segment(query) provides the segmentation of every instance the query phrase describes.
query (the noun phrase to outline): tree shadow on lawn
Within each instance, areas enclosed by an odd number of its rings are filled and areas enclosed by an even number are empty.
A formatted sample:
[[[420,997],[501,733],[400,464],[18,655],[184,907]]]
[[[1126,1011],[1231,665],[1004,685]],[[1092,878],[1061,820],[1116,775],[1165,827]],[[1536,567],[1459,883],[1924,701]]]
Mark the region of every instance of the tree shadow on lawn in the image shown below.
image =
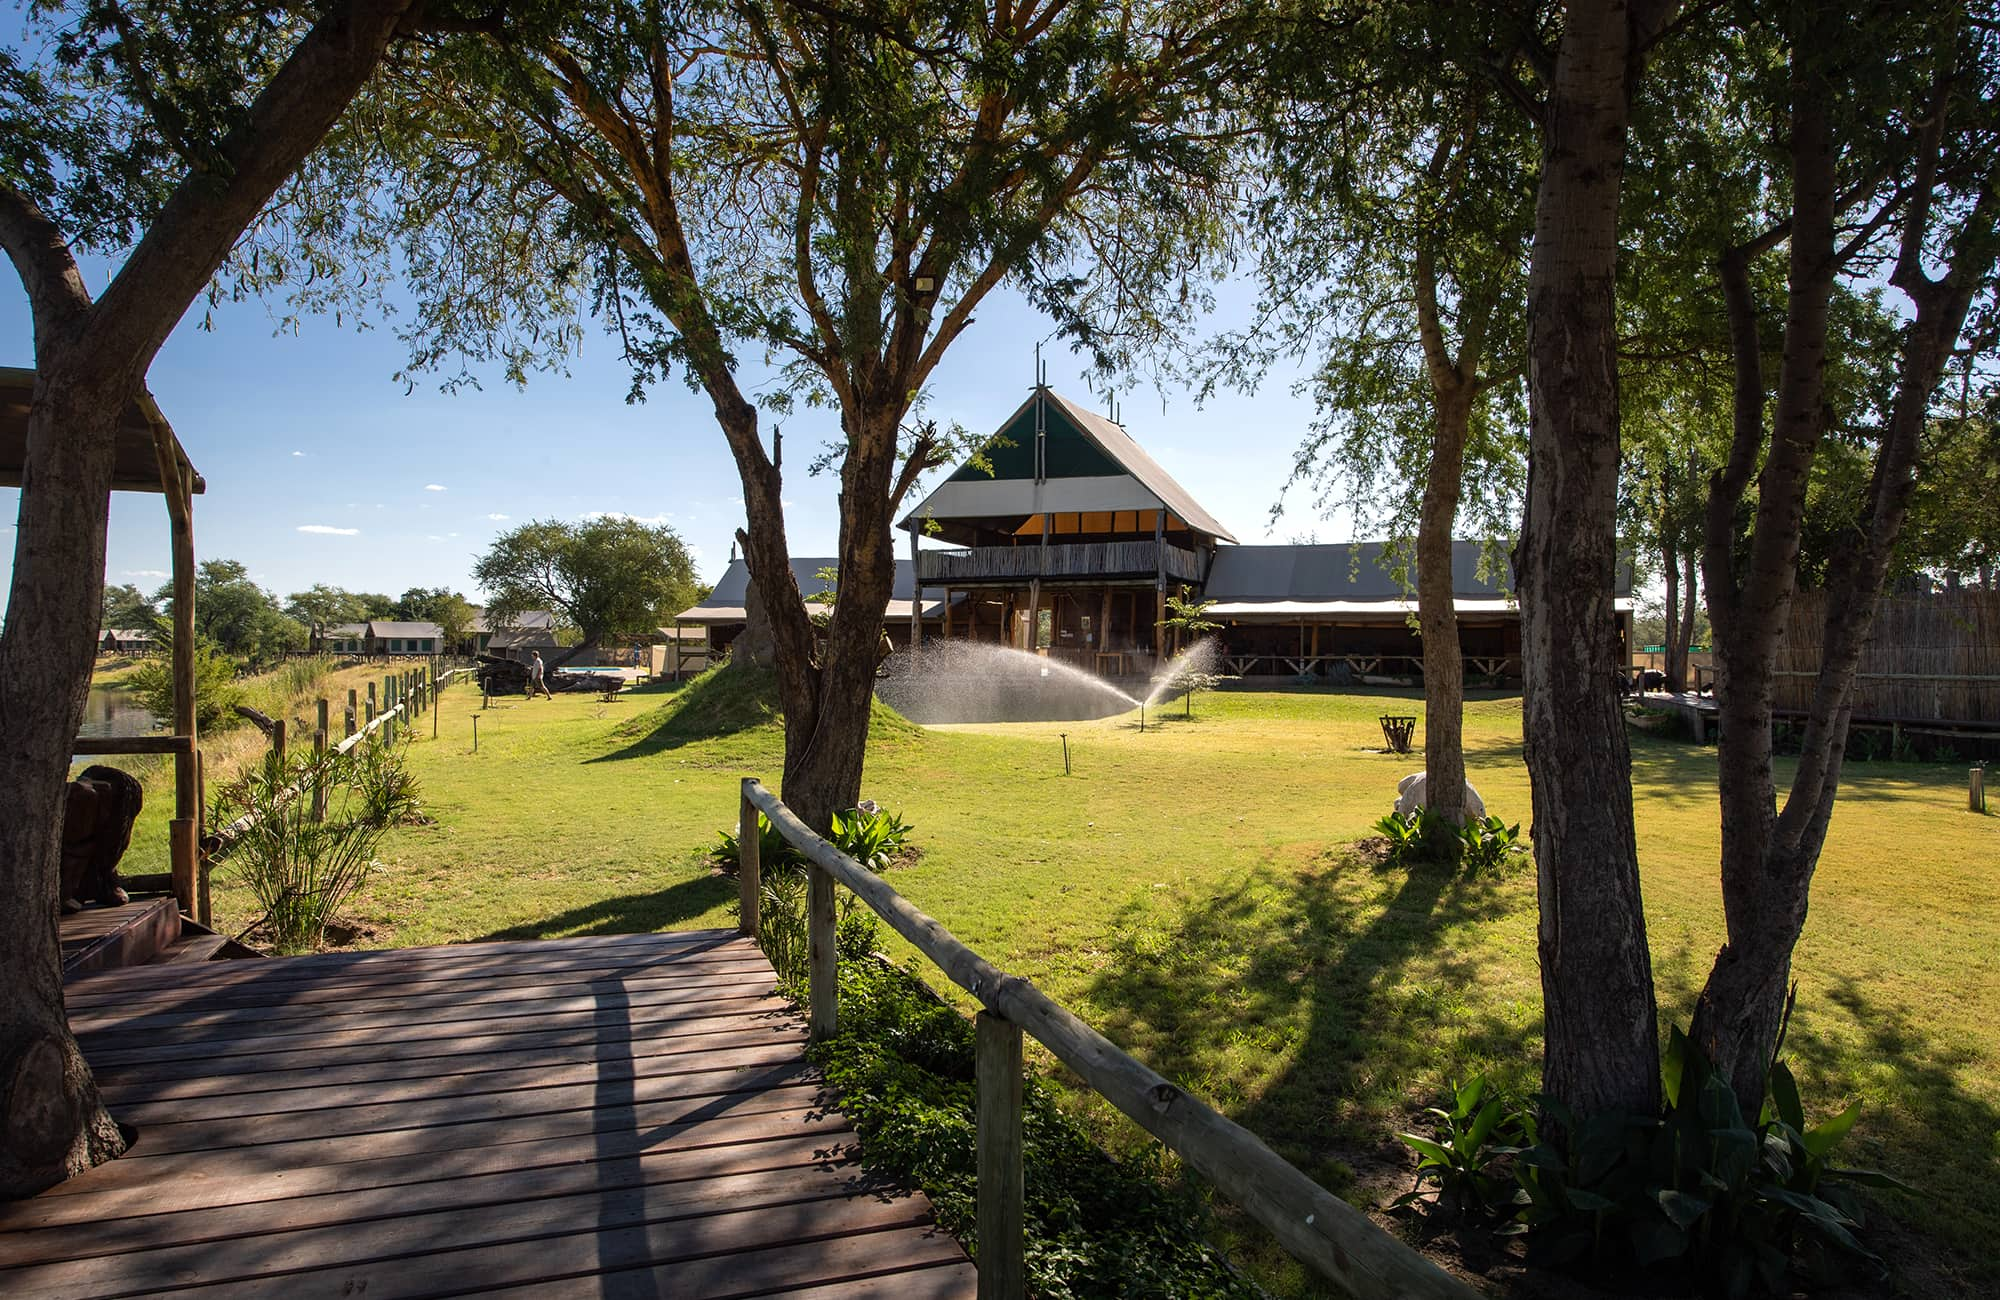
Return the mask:
[[[1445,948],[1449,929],[1498,919],[1518,906],[1503,893],[1505,881],[1465,878],[1433,868],[1387,869],[1343,853],[1294,874],[1265,868],[1214,897],[1191,903],[1162,932],[1129,909],[1115,927],[1122,934],[1088,996],[1108,1036],[1243,1125],[1317,1180],[1336,1188],[1350,1180],[1355,1163],[1380,1164],[1388,1133],[1381,1119],[1419,1079],[1438,1079],[1447,1036],[1455,1058],[1528,1058],[1522,1026],[1469,1002],[1460,992],[1480,984],[1479,963]],[[1290,1060],[1274,1075],[1239,1091],[1230,1079],[1232,1051]],[[1411,987],[1401,977],[1420,954],[1437,978]],[[1357,912],[1381,909],[1357,924]]]
[[[2000,1281],[2000,1196],[1993,1173],[2000,1158],[2000,1105],[1969,1092],[1960,1081],[1981,1066],[1974,1047],[1939,1042],[1914,1023],[1911,1011],[1871,996],[1861,979],[1834,975],[1823,997],[1847,1017],[1822,1009],[1816,1019],[1825,1029],[1795,1020],[1783,1050],[1799,1073],[1809,1116],[1833,1112],[1853,1093],[1869,1093],[1852,1137],[1836,1154],[1836,1164],[1885,1168],[1916,1188],[1915,1193],[1873,1193],[1899,1221],[1925,1236],[1902,1242],[1871,1238],[1871,1245],[1895,1265],[1901,1294],[1950,1296],[1992,1295]],[[1971,1255],[1969,1259],[1928,1235],[1931,1220],[1953,1223],[1955,1244]]]
[[[703,874],[656,891],[605,898],[544,918],[499,929],[479,937],[478,942],[654,932],[671,929],[735,900],[738,892],[735,881],[719,875]]]

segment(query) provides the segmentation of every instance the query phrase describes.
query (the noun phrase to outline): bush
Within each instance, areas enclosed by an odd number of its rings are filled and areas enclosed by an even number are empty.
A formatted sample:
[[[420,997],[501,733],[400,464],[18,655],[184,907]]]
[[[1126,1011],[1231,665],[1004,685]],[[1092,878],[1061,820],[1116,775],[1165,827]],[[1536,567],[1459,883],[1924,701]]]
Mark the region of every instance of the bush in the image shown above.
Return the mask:
[[[291,953],[315,949],[342,903],[364,882],[373,867],[384,826],[351,814],[349,760],[342,756],[304,752],[281,760],[273,753],[241,779],[223,788],[214,802],[214,816],[225,825],[248,815],[249,824],[227,849],[229,867],[241,876],[263,910],[259,923],[278,952]],[[316,785],[328,790],[328,806],[325,821],[313,820],[311,792]]]
[[[1732,1297],[1789,1293],[1795,1269],[1815,1281],[1829,1281],[1856,1264],[1879,1274],[1884,1264],[1855,1235],[1864,1220],[1856,1187],[1904,1187],[1882,1173],[1833,1167],[1828,1159],[1859,1118],[1858,1102],[1818,1126],[1807,1127],[1795,1082],[1782,1062],[1774,1063],[1766,1084],[1767,1100],[1754,1124],[1741,1111],[1733,1092],[1677,1027],[1672,1033],[1665,1065],[1666,1110],[1663,1116],[1603,1115],[1581,1121],[1553,1098],[1538,1098],[1545,1118],[1555,1121],[1567,1136],[1563,1146],[1536,1140],[1534,1120],[1523,1120],[1531,1144],[1517,1158],[1519,1229],[1529,1233],[1532,1255],[1555,1265],[1587,1260],[1647,1269],[1678,1268],[1706,1291]]]
[[[408,739],[393,744],[379,739],[379,732],[377,737],[362,741],[346,754],[343,770],[350,785],[361,798],[361,818],[378,827],[426,822],[421,808],[418,783],[406,764]]]
[[[921,1188],[932,1202],[939,1222],[976,1253],[975,1042],[972,1022],[936,997],[914,972],[871,959],[844,961],[840,973],[840,1034],[810,1050],[860,1136],[863,1164],[904,1185]],[[1258,1294],[1206,1240],[1206,1217],[1193,1192],[1168,1189],[1154,1168],[1114,1160],[1060,1107],[1054,1090],[1031,1074],[1023,1089],[1026,1261],[1030,1294],[1057,1298],[1113,1296],[1252,1297]]]
[[[831,844],[876,874],[886,869],[893,859],[907,850],[914,827],[899,815],[868,800],[853,809],[833,814]],[[759,868],[767,873],[786,864],[804,865],[806,858],[759,812]],[[733,874],[739,867],[738,832],[726,829],[718,833],[718,842],[711,850],[711,856],[721,870]]]
[[[1521,1116],[1507,1111],[1500,1095],[1490,1090],[1483,1073],[1453,1087],[1448,1106],[1426,1108],[1436,1121],[1433,1137],[1401,1132],[1396,1137],[1418,1154],[1417,1186],[1394,1202],[1394,1209],[1421,1205],[1429,1184],[1437,1188],[1436,1208],[1463,1215],[1487,1212],[1512,1203],[1513,1183],[1501,1165],[1505,1157],[1515,1154],[1523,1132]]]
[[[222,731],[241,724],[242,719],[233,711],[244,699],[243,690],[236,682],[236,664],[209,642],[197,641],[193,656],[197,730],[204,732]],[[171,655],[148,657],[133,671],[129,679],[135,695],[149,712],[170,725],[174,710],[174,685]]]

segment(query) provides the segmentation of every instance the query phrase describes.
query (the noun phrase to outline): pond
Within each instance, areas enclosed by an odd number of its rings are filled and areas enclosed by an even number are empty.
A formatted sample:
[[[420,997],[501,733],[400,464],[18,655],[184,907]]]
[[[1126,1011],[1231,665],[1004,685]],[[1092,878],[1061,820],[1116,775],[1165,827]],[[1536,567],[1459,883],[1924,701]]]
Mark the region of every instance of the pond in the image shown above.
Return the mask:
[[[135,693],[129,690],[94,686],[89,691],[84,718],[78,733],[83,737],[119,737],[150,734],[156,730],[159,720],[141,704]]]

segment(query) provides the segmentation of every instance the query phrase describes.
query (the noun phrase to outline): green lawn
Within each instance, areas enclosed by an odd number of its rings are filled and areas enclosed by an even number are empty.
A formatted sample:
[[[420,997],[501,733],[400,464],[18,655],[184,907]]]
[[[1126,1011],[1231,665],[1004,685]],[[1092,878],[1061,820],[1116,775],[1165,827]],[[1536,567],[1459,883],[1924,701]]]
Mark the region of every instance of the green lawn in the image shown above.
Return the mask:
[[[1380,754],[1379,712],[1422,712],[1409,692],[1227,691],[1199,697],[1192,722],[1171,716],[1142,735],[1132,719],[921,731],[892,718],[879,719],[864,790],[916,823],[922,859],[891,874],[896,887],[997,963],[1036,982],[1146,1061],[1217,1105],[1328,1185],[1370,1195],[1402,1162],[1390,1133],[1448,1079],[1485,1069],[1521,1096],[1534,1088],[1540,1034],[1532,868],[1474,881],[1374,868],[1344,851],[1390,806],[1396,780],[1419,760]],[[1965,813],[1962,767],[1850,765],[1798,955],[1799,1003],[1788,1047],[1812,1110],[1866,1101],[1855,1153],[1926,1188],[1903,1212],[1966,1257],[1989,1286],[2000,1268],[2000,819]],[[776,777],[782,741],[771,724],[713,737],[665,717],[671,692],[653,687],[606,706],[590,698],[498,702],[485,712],[467,688],[446,693],[435,743],[424,718],[413,757],[435,825],[395,832],[382,871],[349,909],[380,945],[734,924],[733,882],[712,876],[706,854],[717,829],[734,823],[740,776]],[[1721,935],[1712,751],[1635,735],[1633,760],[1647,915],[1664,1016],[1684,1021]],[[1490,808],[1510,820],[1529,819],[1517,697],[1477,698],[1467,709],[1468,768]],[[1269,1285],[1300,1291],[1285,1262],[1251,1234],[1238,1245]],[[1078,1097],[1115,1147],[1141,1136],[1098,1103]],[[220,919],[242,923],[247,901],[221,874],[216,895]],[[1059,732],[1068,732],[1075,774],[1064,777]]]

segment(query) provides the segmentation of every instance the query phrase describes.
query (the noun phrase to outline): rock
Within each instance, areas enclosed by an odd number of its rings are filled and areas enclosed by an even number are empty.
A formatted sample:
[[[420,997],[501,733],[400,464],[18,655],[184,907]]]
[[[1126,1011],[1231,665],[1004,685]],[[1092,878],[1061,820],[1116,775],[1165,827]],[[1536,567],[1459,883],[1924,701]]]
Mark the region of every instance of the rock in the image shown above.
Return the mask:
[[[1395,805],[1395,811],[1406,818],[1414,817],[1417,809],[1427,806],[1425,798],[1427,778],[1426,773],[1419,771],[1405,776],[1398,783],[1399,796]],[[1465,789],[1465,812],[1468,817],[1484,821],[1487,814],[1483,799],[1468,780]]]

